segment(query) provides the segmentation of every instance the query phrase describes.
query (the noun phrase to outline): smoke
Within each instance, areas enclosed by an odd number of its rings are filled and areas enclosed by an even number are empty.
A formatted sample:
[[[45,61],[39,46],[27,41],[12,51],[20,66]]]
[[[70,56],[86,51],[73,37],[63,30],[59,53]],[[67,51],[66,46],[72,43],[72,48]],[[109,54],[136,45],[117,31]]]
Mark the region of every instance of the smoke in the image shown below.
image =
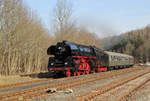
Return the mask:
[[[112,22],[111,24],[111,22],[96,18],[92,17],[85,18],[84,16],[84,19],[83,19],[80,21],[81,25],[86,27],[90,32],[95,33],[101,38],[112,36],[114,36],[120,33],[120,31],[115,28],[115,24],[114,26]]]

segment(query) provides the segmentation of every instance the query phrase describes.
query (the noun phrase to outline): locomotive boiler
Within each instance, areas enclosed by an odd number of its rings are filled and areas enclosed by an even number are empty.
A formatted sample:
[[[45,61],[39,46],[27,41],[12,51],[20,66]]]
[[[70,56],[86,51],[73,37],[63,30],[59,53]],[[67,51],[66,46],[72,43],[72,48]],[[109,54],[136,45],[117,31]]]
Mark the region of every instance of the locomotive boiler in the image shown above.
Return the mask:
[[[83,75],[91,73],[99,72],[103,71],[107,71],[109,69],[119,68],[123,68],[131,66],[134,64],[133,59],[133,57],[128,55],[119,53],[104,51],[100,49],[95,47],[96,46],[92,46],[77,44],[72,42],[66,41],[61,41],[63,42],[59,42],[55,45],[50,46],[47,50],[47,54],[52,56],[49,59],[48,66],[48,70],[51,71],[55,72],[58,75],[62,74],[68,77],[72,76],[71,75],[75,76],[78,75]]]

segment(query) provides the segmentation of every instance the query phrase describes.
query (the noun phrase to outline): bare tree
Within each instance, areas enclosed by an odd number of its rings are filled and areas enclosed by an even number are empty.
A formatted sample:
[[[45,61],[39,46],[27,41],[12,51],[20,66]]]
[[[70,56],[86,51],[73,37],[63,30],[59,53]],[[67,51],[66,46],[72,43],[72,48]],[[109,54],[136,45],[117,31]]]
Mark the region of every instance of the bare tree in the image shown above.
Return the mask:
[[[69,2],[69,0],[57,0],[56,6],[54,10],[54,14],[53,18],[54,16],[53,28],[55,36],[55,43],[59,41],[66,40],[74,42],[76,42],[84,44],[95,45],[99,47],[101,47],[100,42],[98,41],[100,41],[94,33],[90,33],[86,28],[79,26],[81,27],[77,27],[77,24],[75,23],[76,19],[75,21],[72,16],[73,12],[72,7],[72,3]]]
[[[72,8],[71,3],[70,3],[66,0],[58,0],[54,13],[55,21],[54,26],[55,24],[55,31],[56,38],[52,39],[52,38],[49,34],[49,33],[43,26],[37,15],[28,9],[28,7],[21,1],[23,0],[0,0],[0,74],[10,75],[15,73],[16,74],[22,72],[32,72],[36,71],[47,70],[47,65],[48,57],[46,54],[47,47],[52,44],[52,40],[56,41],[61,40],[68,39],[69,41],[78,42],[89,44],[96,44],[97,40],[95,35],[88,32],[89,31],[77,30],[79,29],[74,22],[73,23],[71,18],[72,12]],[[87,39],[83,37],[88,36]]]
[[[0,74],[6,74],[6,75],[23,72],[29,72],[38,71],[46,69],[47,62],[46,49],[51,41],[50,37],[47,33],[46,29],[42,26],[41,22],[38,17],[34,13],[30,11],[26,5],[21,1],[23,0],[0,0],[0,49]]]
[[[65,39],[63,38],[64,34],[67,34],[70,30],[73,25],[70,20],[71,20],[72,12],[72,4],[67,0],[57,0],[56,7],[54,9],[54,17],[53,22],[54,20],[53,25],[54,29],[52,30],[54,30],[54,34],[56,35],[58,40]]]

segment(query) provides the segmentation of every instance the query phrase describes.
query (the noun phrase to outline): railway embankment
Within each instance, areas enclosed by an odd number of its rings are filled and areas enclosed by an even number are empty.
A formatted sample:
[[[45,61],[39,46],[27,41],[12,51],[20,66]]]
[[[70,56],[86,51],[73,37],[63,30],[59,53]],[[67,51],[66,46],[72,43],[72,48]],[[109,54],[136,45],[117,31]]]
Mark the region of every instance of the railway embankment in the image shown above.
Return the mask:
[[[147,80],[150,76],[149,71],[150,73],[150,68],[146,66],[135,66],[135,67],[116,70],[109,71],[86,75],[77,76],[73,77],[65,78],[59,78],[55,79],[49,78],[40,79],[40,80],[27,81],[23,84],[20,84],[20,82],[15,83],[8,86],[9,87],[0,88],[0,101],[9,101],[28,100],[32,100],[34,101],[38,100],[51,101],[84,101],[88,100],[95,101],[95,100],[99,101],[117,101],[115,100],[121,101],[121,100],[125,99],[129,99],[130,95],[134,95],[134,93],[138,87],[140,89],[142,83],[144,84],[143,85],[148,82]],[[131,98],[134,99],[134,97]],[[122,99],[120,100],[117,99]]]

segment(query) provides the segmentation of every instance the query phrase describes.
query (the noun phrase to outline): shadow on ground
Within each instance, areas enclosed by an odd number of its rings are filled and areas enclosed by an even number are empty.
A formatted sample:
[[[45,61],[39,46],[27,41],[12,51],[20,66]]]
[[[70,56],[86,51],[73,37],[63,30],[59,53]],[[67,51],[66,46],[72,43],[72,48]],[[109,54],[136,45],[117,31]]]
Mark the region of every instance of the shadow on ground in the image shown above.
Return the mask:
[[[62,78],[64,76],[61,75],[59,76],[49,72],[41,72],[39,73],[24,74],[21,74],[20,77],[25,77],[38,78]]]

